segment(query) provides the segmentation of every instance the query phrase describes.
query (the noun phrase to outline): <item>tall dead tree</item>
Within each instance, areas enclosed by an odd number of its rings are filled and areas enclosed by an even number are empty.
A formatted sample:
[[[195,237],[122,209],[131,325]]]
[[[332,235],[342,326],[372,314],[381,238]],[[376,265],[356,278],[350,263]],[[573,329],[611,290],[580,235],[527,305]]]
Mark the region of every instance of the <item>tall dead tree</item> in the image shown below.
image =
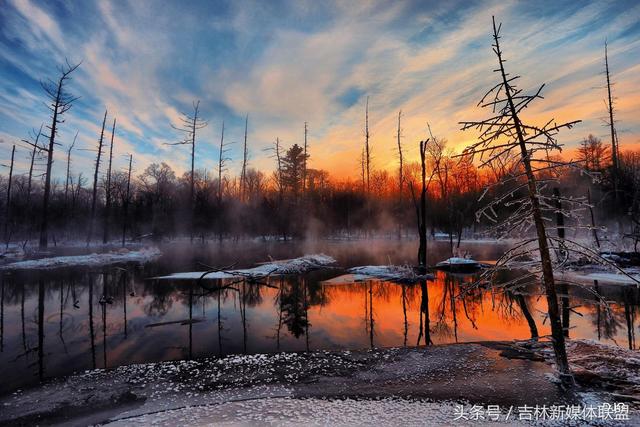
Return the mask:
[[[90,245],[91,240],[93,236],[94,225],[95,221],[95,215],[97,204],[97,197],[98,181],[101,158],[104,142],[104,134],[106,122],[107,115],[107,111],[105,110],[100,136],[98,143],[95,165],[91,207],[90,216],[89,228],[86,241],[87,247]]]
[[[246,174],[247,172],[248,150],[247,142],[248,124],[248,113],[245,118],[244,142],[243,147],[243,159],[241,172],[240,183],[240,199],[241,201],[245,200],[246,194],[246,182],[247,178]]]
[[[424,273],[427,266],[427,244],[426,205],[426,195],[427,191],[426,172],[426,156],[427,146],[429,139],[420,142],[419,148],[420,150],[421,176],[421,186],[420,203],[418,213],[419,244],[418,257],[418,263]]]
[[[365,161],[366,177],[366,191],[368,196],[370,189],[370,151],[369,140],[370,136],[369,131],[369,107],[368,109],[369,101],[368,95],[366,100],[365,117]]]
[[[308,125],[306,121],[304,124],[304,158],[303,162],[302,181],[302,192],[304,193],[306,192],[307,174],[307,166],[308,156],[307,152],[308,146]]]
[[[191,145],[191,159],[190,182],[190,195],[188,204],[188,208],[191,216],[190,233],[191,239],[193,239],[193,230],[195,215],[194,207],[195,197],[195,155],[196,137],[197,131],[207,126],[207,122],[199,117],[199,108],[200,100],[192,103],[194,113],[190,115],[183,112],[178,125],[170,124],[174,129],[182,133],[183,139],[175,143],[169,143],[168,145]]]
[[[365,170],[366,166],[365,153],[364,147],[361,152],[360,160],[361,174],[362,193],[366,193],[366,183]]]
[[[609,120],[608,124],[610,129],[611,139],[611,149],[613,172],[614,189],[617,199],[617,186],[619,171],[619,153],[617,141],[617,137],[615,128],[613,99],[612,95],[610,73],[608,59],[608,47],[605,41],[605,68],[607,87],[607,94],[608,104],[607,102]]]
[[[130,154],[129,159],[129,165],[127,177],[127,181],[125,198],[123,202],[123,216],[122,239],[122,247],[126,246],[125,245],[125,239],[127,227],[128,216],[128,212],[130,201],[130,188],[132,165],[132,154]]]
[[[402,111],[400,110],[398,114],[397,135],[397,142],[399,161],[398,180],[398,238],[402,238],[402,216],[403,188],[404,184],[403,169],[403,154],[401,140],[401,119]]]
[[[49,146],[43,149],[47,154],[47,162],[44,187],[41,225],[40,230],[39,247],[41,250],[48,248],[48,212],[51,188],[51,171],[53,160],[54,148],[56,144],[55,139],[57,135],[58,125],[64,122],[63,115],[72,107],[73,103],[77,98],[68,93],[65,86],[70,79],[70,76],[81,64],[72,65],[67,61],[65,66],[59,68],[60,75],[57,81],[49,80],[42,85],[46,95],[49,99],[48,107],[51,112],[51,123],[48,127],[49,131]]]
[[[70,173],[71,159],[71,154],[76,142],[78,134],[78,130],[75,135],[72,143],[67,150],[66,174],[65,182],[64,199],[65,208],[68,200],[68,193],[70,182],[71,177]]]
[[[107,178],[105,192],[105,208],[103,222],[103,243],[106,244],[109,238],[109,225],[112,197],[111,179],[112,173],[113,148],[114,144],[114,138],[116,127],[116,119],[114,118],[111,136],[109,155],[109,159],[107,173]]]
[[[219,148],[218,167],[218,175],[217,192],[216,196],[217,200],[218,208],[220,208],[222,201],[222,193],[223,189],[222,182],[222,177],[225,160],[224,155],[225,151],[224,146],[224,120],[222,123],[220,144]]]
[[[555,151],[560,151],[562,146],[557,142],[556,135],[562,128],[570,128],[580,121],[557,124],[552,119],[541,126],[530,124],[522,120],[522,113],[535,99],[541,99],[542,86],[532,95],[525,94],[513,84],[520,76],[511,76],[506,72],[500,42],[501,25],[497,26],[493,18],[493,51],[497,57],[499,82],[488,91],[477,106],[492,108],[492,117],[483,121],[462,122],[463,130],[474,128],[480,132],[478,141],[465,149],[462,155],[479,158],[481,167],[489,165],[502,155],[511,156],[514,160],[510,176],[502,180],[501,187],[508,187],[508,193],[498,197],[478,212],[478,217],[485,216],[497,225],[497,231],[510,235],[514,230],[525,233],[531,228],[535,229],[535,238],[527,238],[499,259],[495,268],[482,275],[492,285],[498,280],[497,269],[510,266],[508,262],[538,252],[540,261],[531,264],[529,273],[517,279],[511,284],[521,288],[530,283],[541,282],[546,296],[556,365],[563,378],[570,378],[570,369],[568,363],[556,289],[556,283],[550,247],[554,249],[565,248],[566,242],[548,234],[545,218],[551,217],[555,209],[553,195],[545,194],[546,185],[551,179],[536,176],[540,172],[551,173],[567,166],[564,162],[553,160],[550,154]],[[499,220],[496,207],[507,202],[513,210],[505,220]],[[570,208],[562,211],[564,216],[571,216]],[[519,196],[520,192],[525,192],[525,196]],[[569,198],[567,203],[574,203]]]
[[[9,226],[11,219],[11,196],[13,171],[14,167],[15,145],[13,145],[11,155],[11,159],[9,167],[9,172],[7,190],[5,211],[4,232],[5,245],[6,249],[8,249],[10,237],[9,232]]]
[[[29,167],[27,181],[27,188],[26,201],[27,209],[31,208],[31,201],[32,189],[33,175],[37,154],[42,150],[39,144],[39,140],[42,133],[43,124],[42,123],[37,133],[34,132],[33,142],[26,140],[22,140],[31,147],[31,151]]]

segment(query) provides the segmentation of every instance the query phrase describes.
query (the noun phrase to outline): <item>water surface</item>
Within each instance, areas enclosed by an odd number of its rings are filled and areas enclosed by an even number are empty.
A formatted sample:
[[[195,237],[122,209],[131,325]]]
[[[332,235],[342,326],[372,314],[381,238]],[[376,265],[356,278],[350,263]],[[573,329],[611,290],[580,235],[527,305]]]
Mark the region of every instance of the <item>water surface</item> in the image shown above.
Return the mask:
[[[163,248],[163,258],[143,266],[128,265],[91,270],[75,268],[52,272],[28,271],[2,275],[0,357],[1,393],[36,384],[40,381],[88,369],[119,366],[125,364],[249,353],[403,346],[494,340],[528,339],[536,332],[541,336],[549,334],[544,298],[532,296],[537,290],[532,288],[524,295],[479,289],[466,293],[464,298],[455,298],[474,281],[476,276],[438,272],[434,281],[412,285],[403,285],[376,280],[342,284],[328,284],[324,281],[346,273],[340,269],[319,270],[299,276],[275,277],[260,285],[232,281],[208,282],[206,289],[191,281],[157,281],[148,278],[180,271],[202,270],[200,263],[219,266],[247,267],[270,258],[281,259],[322,252],[335,257],[341,267],[376,264],[414,264],[415,242],[380,241],[295,243],[260,242],[201,245],[178,244]],[[636,288],[601,284],[595,291],[611,302],[612,316],[606,316],[593,291],[571,287],[569,293],[570,337],[601,340],[608,343],[637,348],[634,341],[640,297]],[[498,245],[467,244],[466,248],[479,260],[494,260],[505,248]],[[430,244],[430,264],[446,258],[447,243]],[[214,289],[221,284],[230,286],[220,292]]]

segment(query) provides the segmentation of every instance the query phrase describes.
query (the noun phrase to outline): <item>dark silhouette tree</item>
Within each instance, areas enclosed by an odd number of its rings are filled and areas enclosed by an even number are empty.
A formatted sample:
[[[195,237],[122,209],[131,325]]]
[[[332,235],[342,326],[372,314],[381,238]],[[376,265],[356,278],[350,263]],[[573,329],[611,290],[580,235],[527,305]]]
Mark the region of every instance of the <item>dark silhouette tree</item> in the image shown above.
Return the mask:
[[[589,134],[587,138],[583,139],[578,150],[578,159],[582,162],[584,167],[587,171],[600,172],[603,170],[609,159],[609,155],[610,151],[608,147],[604,145],[601,139]]]
[[[70,75],[80,66],[80,63],[72,65],[67,61],[65,66],[59,68],[60,74],[57,81],[49,80],[45,83],[41,83],[49,102],[48,107],[51,113],[51,124],[47,127],[50,131],[48,136],[49,140],[48,147],[43,149],[47,154],[47,165],[44,179],[45,181],[44,186],[41,224],[40,231],[39,246],[41,250],[48,248],[48,234],[49,204],[51,189],[51,171],[53,160],[54,149],[56,144],[55,140],[57,135],[58,125],[64,122],[63,116],[72,106],[74,101],[78,99],[66,91],[66,84],[71,79]]]
[[[114,139],[116,127],[116,119],[114,118],[111,136],[107,174],[105,192],[105,208],[103,221],[103,243],[106,244],[109,239],[109,225],[111,211],[112,197],[112,169],[113,153]]]
[[[97,205],[97,195],[99,171],[101,159],[104,143],[104,134],[106,122],[107,115],[107,111],[105,110],[100,136],[98,143],[95,165],[94,172],[94,177],[92,193],[91,210],[89,221],[89,227],[87,237],[87,248],[90,244],[91,240],[93,236],[93,232],[95,223],[95,216]]]
[[[247,141],[248,125],[248,113],[245,118],[244,142],[243,145],[243,157],[241,173],[240,180],[240,200],[244,202],[246,198],[247,182],[247,173],[248,151]]]
[[[305,171],[304,166],[308,158],[308,154],[305,154],[304,148],[295,144],[287,150],[281,161],[282,167],[282,182],[286,190],[290,192],[293,198],[296,202],[304,186],[304,177]]]
[[[190,193],[188,207],[191,217],[189,228],[191,239],[193,239],[194,214],[195,182],[195,156],[196,138],[197,132],[207,126],[208,122],[199,117],[199,107],[200,101],[192,102],[193,108],[193,115],[182,113],[179,124],[175,125],[170,125],[177,131],[181,132],[183,139],[178,142],[167,145],[191,145],[191,158],[190,181],[189,185]]]
[[[9,227],[11,220],[11,206],[12,208],[11,196],[13,177],[14,162],[15,152],[15,145],[13,145],[12,148],[10,165],[9,166],[9,174],[8,179],[6,200],[5,213],[4,230],[5,248],[8,249],[10,237],[10,232]]]

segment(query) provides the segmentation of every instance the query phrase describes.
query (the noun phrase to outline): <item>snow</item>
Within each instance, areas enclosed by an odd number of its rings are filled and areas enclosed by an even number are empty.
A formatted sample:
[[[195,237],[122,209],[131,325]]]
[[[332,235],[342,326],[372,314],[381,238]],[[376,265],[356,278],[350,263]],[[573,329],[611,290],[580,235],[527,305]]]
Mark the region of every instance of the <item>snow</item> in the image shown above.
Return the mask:
[[[299,274],[315,269],[321,268],[336,263],[336,260],[327,255],[321,254],[314,254],[292,259],[284,260],[278,260],[260,264],[255,267],[247,269],[239,269],[209,272],[203,271],[175,273],[167,276],[154,277],[153,279],[176,280],[191,280],[200,279],[204,274],[206,279],[223,279],[237,277],[244,277],[257,278],[266,277],[272,275]]]
[[[462,265],[466,266],[476,265],[480,264],[476,261],[472,259],[456,257],[452,257],[448,259],[440,262],[435,265],[440,266]]]
[[[618,272],[595,271],[583,270],[584,271],[576,270],[566,270],[564,271],[557,272],[553,275],[559,279],[582,282],[588,284],[592,284],[596,280],[601,283],[640,285],[640,275],[630,271],[629,273],[631,277]]]
[[[384,265],[370,265],[368,266],[360,266],[347,269],[351,274],[351,278],[356,282],[374,279],[403,282],[415,282],[421,280],[428,280],[433,279],[433,275],[427,274],[419,275],[410,267],[406,266]],[[328,283],[336,284],[340,282],[337,281],[328,281]]]
[[[582,339],[580,340],[569,340],[567,344],[568,359],[574,371],[579,369],[586,370],[608,379],[613,379],[631,383],[636,385],[640,385],[640,353],[632,350],[591,340]]]
[[[135,251],[131,251],[124,249],[118,251],[105,253],[95,253],[84,255],[52,257],[15,262],[0,266],[0,270],[25,270],[36,269],[41,270],[80,266],[87,267],[93,267],[113,264],[134,262],[141,263],[149,261],[158,257],[162,254],[158,248],[153,247]]]
[[[421,400],[390,398],[376,400],[344,399],[321,399],[313,398],[303,399],[274,397],[270,398],[244,400],[214,405],[181,408],[175,410],[141,416],[120,421],[116,420],[112,425],[157,425],[164,426],[197,424],[202,425],[243,425],[322,426],[326,425],[339,426],[368,426],[373,422],[377,425],[403,426],[412,425],[449,425],[455,417],[456,404],[452,402],[432,402]]]

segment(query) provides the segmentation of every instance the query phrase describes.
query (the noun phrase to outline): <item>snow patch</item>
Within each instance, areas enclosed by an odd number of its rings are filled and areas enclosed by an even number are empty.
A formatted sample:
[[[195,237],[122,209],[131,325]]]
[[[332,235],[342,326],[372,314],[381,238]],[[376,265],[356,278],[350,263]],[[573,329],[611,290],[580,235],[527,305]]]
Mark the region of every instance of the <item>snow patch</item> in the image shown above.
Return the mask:
[[[115,252],[70,256],[63,256],[20,261],[0,266],[0,270],[25,270],[34,269],[41,270],[61,268],[81,266],[86,267],[92,267],[103,266],[113,264],[134,262],[143,263],[154,259],[160,256],[161,252],[157,247],[143,249],[138,251],[131,251],[124,249]]]
[[[204,271],[175,273],[167,276],[154,277],[153,279],[172,280],[194,280],[202,278],[207,279],[222,279],[238,277],[259,278],[265,277],[273,275],[300,274],[312,270],[321,268],[336,263],[335,259],[327,255],[321,254],[314,254],[292,259],[271,261],[266,263],[262,263],[253,268],[208,272]]]
[[[412,267],[405,266],[385,265],[375,266],[372,265],[368,266],[361,266],[348,269],[351,274],[351,277],[355,282],[375,279],[399,282],[416,282],[422,280],[429,280],[433,279],[433,275],[429,274],[417,274]],[[330,280],[328,283],[332,283]]]

